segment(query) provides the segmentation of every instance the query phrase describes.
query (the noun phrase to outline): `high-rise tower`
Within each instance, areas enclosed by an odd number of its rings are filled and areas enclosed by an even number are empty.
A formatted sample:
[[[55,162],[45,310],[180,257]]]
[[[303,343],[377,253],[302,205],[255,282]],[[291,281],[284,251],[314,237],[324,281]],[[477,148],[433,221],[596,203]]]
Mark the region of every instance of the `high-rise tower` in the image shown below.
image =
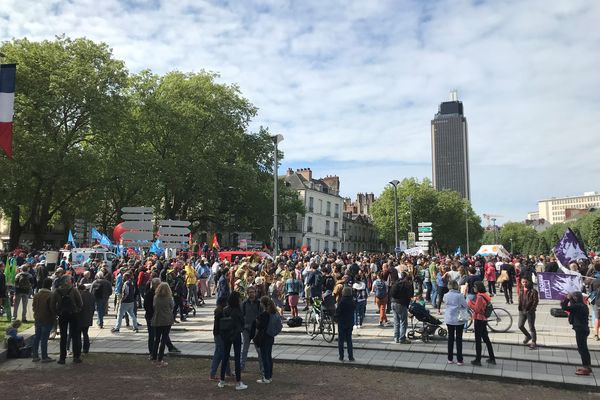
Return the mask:
[[[470,189],[468,143],[467,122],[463,112],[463,104],[458,99],[457,92],[453,90],[450,94],[450,101],[442,102],[437,113],[431,123],[432,162],[433,178],[433,184],[436,190],[450,189],[459,192],[463,198],[470,200]]]

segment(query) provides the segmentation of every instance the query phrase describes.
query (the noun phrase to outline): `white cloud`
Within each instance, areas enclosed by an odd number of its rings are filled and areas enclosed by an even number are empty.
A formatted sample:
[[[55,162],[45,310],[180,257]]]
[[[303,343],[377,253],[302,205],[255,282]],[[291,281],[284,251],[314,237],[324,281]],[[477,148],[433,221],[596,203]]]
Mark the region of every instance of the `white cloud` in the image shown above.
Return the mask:
[[[220,72],[222,81],[239,83],[244,95],[261,109],[252,126],[266,125],[286,138],[281,147],[287,156],[283,163],[294,167],[328,165],[321,175],[338,173],[342,178],[342,190],[349,194],[360,191],[379,192],[387,181],[407,175],[430,176],[430,121],[450,89],[458,89],[469,122],[473,201],[476,209],[521,218],[543,197],[600,189],[594,178],[600,173],[598,135],[597,113],[600,108],[599,42],[600,3],[594,0],[472,1],[338,1],[322,2],[244,1],[224,3],[215,1],[19,0],[5,0],[0,10],[0,40],[26,36],[33,40],[50,39],[59,34],[107,42],[133,72],[148,67],[158,72],[205,69]]]

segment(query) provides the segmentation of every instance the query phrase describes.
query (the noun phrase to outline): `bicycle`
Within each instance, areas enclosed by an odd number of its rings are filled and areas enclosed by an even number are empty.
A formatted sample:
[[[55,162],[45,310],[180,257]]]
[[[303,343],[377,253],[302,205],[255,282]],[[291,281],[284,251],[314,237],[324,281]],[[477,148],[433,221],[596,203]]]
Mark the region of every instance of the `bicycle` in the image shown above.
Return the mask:
[[[491,315],[487,320],[490,330],[496,333],[504,333],[510,330],[513,323],[513,319],[509,312],[506,309],[494,307]],[[469,329],[473,323],[473,319],[470,319],[470,320],[465,328]],[[470,308],[468,313],[472,314],[472,310]]]
[[[322,310],[322,301],[318,298],[313,298],[313,304],[306,313],[305,324],[307,334],[311,336],[311,340],[315,338],[320,334],[326,342],[330,343],[334,340],[335,334],[335,323],[332,316],[329,312]]]

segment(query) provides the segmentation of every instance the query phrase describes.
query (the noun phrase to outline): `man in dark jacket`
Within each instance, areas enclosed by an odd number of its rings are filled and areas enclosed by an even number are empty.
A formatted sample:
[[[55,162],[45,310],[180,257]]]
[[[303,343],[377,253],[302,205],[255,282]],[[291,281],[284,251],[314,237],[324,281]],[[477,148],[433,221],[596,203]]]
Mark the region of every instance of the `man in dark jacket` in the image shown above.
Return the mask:
[[[80,284],[78,288],[82,301],[82,307],[79,313],[79,319],[81,332],[83,339],[82,352],[86,355],[89,351],[90,343],[88,331],[89,331],[89,327],[93,324],[93,319],[95,307],[95,300],[94,296],[87,290],[85,284]]]
[[[408,308],[411,300],[414,295],[414,291],[412,283],[409,278],[409,275],[404,272],[399,274],[399,279],[393,286],[391,290],[391,305],[394,315],[394,338],[396,343],[409,344],[411,343],[406,337],[407,326]]]
[[[241,304],[242,313],[244,320],[244,325],[242,333],[242,343],[241,366],[242,373],[244,371],[250,344],[256,333],[256,320],[261,312],[260,302],[256,297],[256,290],[254,286],[249,286],[246,291],[248,298]],[[262,362],[260,355],[260,350],[256,345],[255,348],[258,355],[259,367],[262,377],[263,373]]]
[[[73,362],[77,363],[81,363],[81,337],[78,314],[82,307],[82,300],[79,291],[73,287],[72,280],[70,275],[65,275],[60,278],[58,288],[52,293],[51,306],[52,313],[58,315],[59,319],[58,323],[60,330],[60,357],[57,364],[65,364],[67,352],[67,332],[72,339],[73,349]]]
[[[112,291],[112,287],[109,281],[105,278],[104,273],[101,271],[96,274],[96,278],[92,284],[90,291],[94,298],[95,303],[95,307],[97,314],[97,324],[100,329],[102,329],[104,324],[104,316],[106,311],[106,307],[108,304],[108,300],[110,296]]]
[[[345,287],[342,291],[342,296],[335,313],[338,325],[338,340],[339,360],[343,362],[344,356],[344,342],[347,343],[349,361],[354,361],[352,339],[352,334],[354,323],[355,304],[352,295],[352,291],[351,287]]]

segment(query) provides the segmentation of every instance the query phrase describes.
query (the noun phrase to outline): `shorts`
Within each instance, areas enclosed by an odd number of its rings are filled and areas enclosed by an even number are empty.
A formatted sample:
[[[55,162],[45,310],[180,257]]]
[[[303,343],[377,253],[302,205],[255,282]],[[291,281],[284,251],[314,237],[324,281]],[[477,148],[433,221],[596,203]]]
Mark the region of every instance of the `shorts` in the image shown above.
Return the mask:
[[[291,307],[295,307],[298,305],[299,299],[299,295],[297,294],[292,294],[288,295],[288,302],[290,306]]]

